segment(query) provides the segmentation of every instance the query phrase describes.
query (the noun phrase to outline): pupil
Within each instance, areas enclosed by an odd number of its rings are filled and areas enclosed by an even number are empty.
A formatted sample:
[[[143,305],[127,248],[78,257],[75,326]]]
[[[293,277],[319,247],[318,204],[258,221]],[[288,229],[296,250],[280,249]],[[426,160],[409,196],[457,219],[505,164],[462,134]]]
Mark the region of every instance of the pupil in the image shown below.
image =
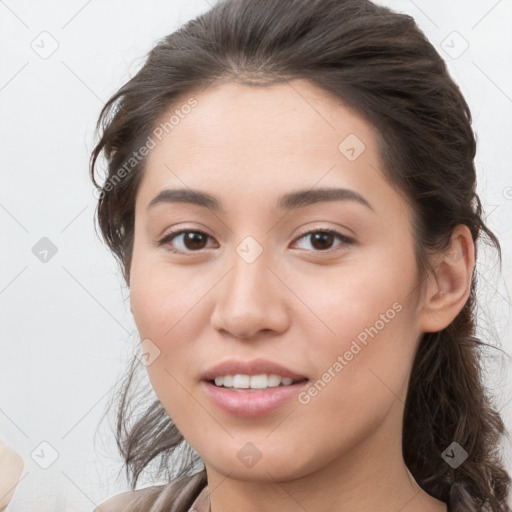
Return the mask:
[[[329,247],[325,247],[325,245],[329,246],[332,238],[334,235],[330,233],[314,233],[313,238],[314,242],[320,241],[320,247],[316,247],[314,243],[315,248],[320,249],[324,249]],[[327,245],[326,243],[327,240]],[[324,246],[321,245],[323,244]]]
[[[188,249],[198,249],[202,248],[202,246],[197,248],[197,244],[201,245],[200,240],[203,236],[203,235],[197,232],[187,232],[189,233],[185,233],[185,244]],[[191,242],[192,246],[191,248],[190,244]]]

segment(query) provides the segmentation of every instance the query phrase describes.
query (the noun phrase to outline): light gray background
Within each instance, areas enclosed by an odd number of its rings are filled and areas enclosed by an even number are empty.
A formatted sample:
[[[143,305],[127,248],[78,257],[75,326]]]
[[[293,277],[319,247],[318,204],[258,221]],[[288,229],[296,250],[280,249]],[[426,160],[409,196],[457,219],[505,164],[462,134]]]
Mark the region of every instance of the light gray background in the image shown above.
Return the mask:
[[[0,309],[2,316],[0,372],[0,436],[22,455],[26,468],[8,511],[89,511],[108,497],[129,487],[123,480],[113,481],[120,464],[113,439],[104,425],[95,439],[97,425],[114,385],[138,340],[129,309],[128,295],[113,259],[94,232],[93,219],[95,201],[88,175],[88,157],[93,145],[93,129],[102,104],[128,79],[157,40],[178,28],[181,24],[210,7],[206,0],[101,1],[97,0],[48,1],[0,0],[0,39],[3,57],[0,72],[0,111],[1,149],[0,215],[3,245],[0,273]],[[503,274],[498,273],[496,256],[481,249],[479,297],[482,302],[480,333],[493,344],[498,336],[509,355],[512,351],[511,321],[512,191],[512,40],[511,36],[512,6],[511,0],[396,0],[379,2],[412,15],[445,59],[471,108],[478,140],[478,187],[490,226],[500,238],[504,251]],[[511,374],[504,358],[498,358],[488,368],[487,379],[510,430],[512,426]],[[31,250],[45,236],[55,245],[58,252],[43,263]],[[503,444],[508,467],[512,468],[511,444]],[[49,443],[59,456],[47,470],[39,465],[52,462],[52,449],[42,442]]]

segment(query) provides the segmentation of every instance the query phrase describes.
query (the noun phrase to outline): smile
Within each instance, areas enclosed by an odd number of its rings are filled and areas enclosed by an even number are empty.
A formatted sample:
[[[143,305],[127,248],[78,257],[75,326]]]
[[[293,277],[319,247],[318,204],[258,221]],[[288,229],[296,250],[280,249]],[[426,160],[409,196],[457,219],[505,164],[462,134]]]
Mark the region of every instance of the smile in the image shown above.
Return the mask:
[[[288,377],[283,377],[279,375],[271,374],[269,375],[265,374],[255,375],[235,374],[237,375],[231,375],[219,376],[214,379],[214,386],[228,388],[234,390],[248,390],[272,388],[282,386],[288,386],[298,381],[296,381]]]

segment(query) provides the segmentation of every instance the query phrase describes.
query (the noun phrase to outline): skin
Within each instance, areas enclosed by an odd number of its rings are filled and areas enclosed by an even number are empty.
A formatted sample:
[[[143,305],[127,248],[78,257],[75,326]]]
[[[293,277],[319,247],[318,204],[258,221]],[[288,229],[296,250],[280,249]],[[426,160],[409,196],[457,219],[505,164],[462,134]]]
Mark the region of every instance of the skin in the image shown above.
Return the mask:
[[[12,498],[24,467],[23,459],[20,456],[16,451],[4,443],[0,442],[0,511],[5,510]]]
[[[453,320],[467,300],[474,261],[474,248],[469,230],[463,225],[454,230],[451,249],[434,260],[435,270],[420,295],[414,255],[410,209],[401,194],[384,179],[374,128],[342,102],[306,81],[297,80],[268,87],[257,87],[228,82],[194,93],[199,105],[151,150],[136,201],[135,234],[130,286],[132,312],[142,340],[149,339],[161,353],[147,368],[155,392],[184,437],[205,461],[213,512],[266,511],[362,512],[370,510],[412,512],[446,512],[446,505],[422,491],[405,466],[401,448],[403,410],[413,358],[422,333],[441,330]],[[307,405],[293,399],[273,413],[259,418],[242,418],[222,412],[207,397],[200,387],[201,374],[215,364],[232,357],[248,360],[258,357],[276,361],[316,382],[347,351],[358,334],[374,324],[397,302],[402,308]],[[359,192],[371,205],[374,211],[354,201],[333,201],[314,204],[286,213],[275,208],[279,195],[299,189],[340,186]],[[159,204],[148,210],[148,204],[162,189],[184,187],[208,192],[222,201],[225,213],[189,203]],[[264,251],[249,265],[235,250],[247,235],[253,237]],[[337,147],[350,134],[356,134],[367,148],[352,162]],[[206,234],[194,246],[181,235],[161,246],[157,244],[172,227],[201,231]],[[330,228],[354,240],[349,244],[335,237],[323,247],[305,232]],[[262,456],[256,464],[247,468],[236,455],[250,441]],[[176,255],[171,248],[189,252]]]

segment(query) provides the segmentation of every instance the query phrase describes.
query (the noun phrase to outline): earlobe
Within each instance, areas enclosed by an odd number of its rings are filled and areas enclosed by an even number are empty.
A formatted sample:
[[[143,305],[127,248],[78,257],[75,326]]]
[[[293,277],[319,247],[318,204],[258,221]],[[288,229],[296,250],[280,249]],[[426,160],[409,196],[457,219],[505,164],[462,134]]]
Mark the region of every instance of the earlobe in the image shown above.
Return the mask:
[[[450,246],[437,260],[434,270],[435,275],[429,284],[420,316],[420,331],[425,332],[437,332],[447,327],[462,309],[467,301],[471,288],[471,281],[475,260],[475,249],[470,229],[465,225],[459,225],[453,231]]]

